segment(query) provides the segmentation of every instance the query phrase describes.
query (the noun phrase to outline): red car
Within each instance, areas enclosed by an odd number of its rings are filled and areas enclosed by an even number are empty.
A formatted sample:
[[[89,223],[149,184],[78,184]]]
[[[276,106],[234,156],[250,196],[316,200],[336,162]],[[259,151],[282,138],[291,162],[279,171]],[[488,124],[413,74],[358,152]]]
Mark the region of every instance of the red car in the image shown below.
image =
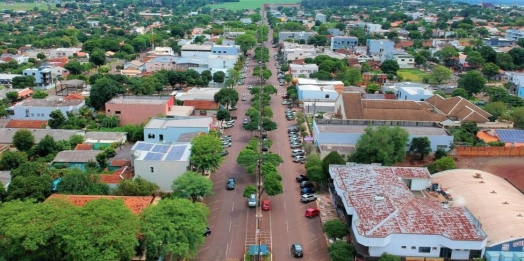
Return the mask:
[[[305,213],[305,216],[311,218],[319,215],[320,214],[320,210],[316,208],[308,208]]]
[[[265,210],[266,211],[271,209],[270,202],[269,200],[263,200],[262,205],[262,210]]]

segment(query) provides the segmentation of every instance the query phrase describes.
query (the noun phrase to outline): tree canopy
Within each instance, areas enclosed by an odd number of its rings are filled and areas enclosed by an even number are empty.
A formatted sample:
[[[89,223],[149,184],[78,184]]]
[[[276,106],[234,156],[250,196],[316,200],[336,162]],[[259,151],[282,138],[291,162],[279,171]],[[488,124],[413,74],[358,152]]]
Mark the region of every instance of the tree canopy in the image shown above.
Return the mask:
[[[199,198],[212,195],[213,193],[213,185],[212,180],[208,178],[203,176],[198,173],[190,171],[187,171],[175,179],[171,187],[173,191],[173,195],[178,198],[190,199],[193,202],[197,202]]]
[[[212,171],[218,168],[223,161],[223,157],[221,157],[220,152],[223,150],[222,143],[218,137],[213,133],[208,133],[210,134],[199,135],[194,138],[191,143],[192,143],[190,160],[192,165],[195,167],[203,174],[208,170]]]
[[[356,145],[356,150],[351,156],[351,160],[358,163],[381,163],[385,166],[390,166],[405,159],[406,153],[406,149],[409,139],[409,135],[406,130],[399,127],[391,127],[383,126],[375,127],[371,126],[366,128],[365,133],[361,136]]]

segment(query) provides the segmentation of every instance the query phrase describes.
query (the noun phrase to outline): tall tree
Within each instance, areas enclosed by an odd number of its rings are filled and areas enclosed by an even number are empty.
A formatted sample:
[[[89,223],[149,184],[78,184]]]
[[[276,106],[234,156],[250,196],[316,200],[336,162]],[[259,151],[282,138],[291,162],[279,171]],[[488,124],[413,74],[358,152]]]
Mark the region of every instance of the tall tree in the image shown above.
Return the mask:
[[[429,155],[431,151],[431,143],[428,137],[413,137],[411,141],[409,147],[409,152],[411,153],[420,155],[420,160],[423,160],[425,156]]]
[[[58,129],[65,123],[67,119],[66,118],[63,114],[61,110],[58,109],[54,110],[50,113],[50,118],[47,125],[53,129]]]
[[[325,222],[322,229],[324,233],[326,233],[327,237],[334,240],[341,239],[349,234],[348,226],[339,219],[334,219]]]
[[[209,209],[203,204],[191,204],[189,200],[185,199],[166,199],[160,201],[156,206],[152,205],[145,209],[141,216],[141,227],[148,260],[157,260],[161,257],[172,255],[174,260],[189,259],[194,258],[204,242],[203,234],[208,225],[207,218],[209,214]]]
[[[225,80],[225,76],[226,76],[224,72],[220,71],[218,71],[213,74],[213,82],[218,83],[223,83]]]
[[[81,64],[76,60],[72,60],[70,61],[64,65],[64,68],[68,70],[71,74],[76,75],[78,75],[82,73],[83,72],[83,68]]]
[[[21,130],[17,130],[13,137],[13,143],[18,151],[27,151],[32,148],[35,143],[35,139],[31,131],[30,131],[26,129],[19,129]]]
[[[356,145],[356,150],[351,156],[351,160],[358,163],[381,163],[386,166],[389,166],[397,162],[399,162],[405,159],[406,149],[409,139],[409,135],[406,130],[399,127],[389,127],[385,126],[373,127],[371,126],[365,129],[365,133],[361,136]]]
[[[333,261],[340,261],[353,260],[355,256],[355,252],[354,246],[351,245],[343,241],[339,240],[334,242],[328,246],[328,250],[330,258]]]
[[[346,161],[342,157],[338,152],[339,151],[332,151],[322,159],[322,166],[324,175],[326,175],[326,180],[328,176],[329,178],[329,165],[334,164],[334,165],[338,165],[345,164]]]
[[[175,179],[171,187],[173,191],[173,195],[178,198],[190,199],[194,203],[198,201],[199,198],[202,198],[213,194],[213,185],[212,181],[208,178],[203,176],[198,173],[190,171],[187,171]]]
[[[99,79],[92,85],[90,93],[90,105],[97,109],[104,107],[105,103],[115,97],[119,94],[126,92],[121,83],[117,83],[117,82],[107,77],[103,77]]]
[[[223,105],[228,109],[235,106],[239,98],[238,96],[238,92],[234,89],[228,88],[221,88],[214,96],[214,101]]]
[[[465,89],[469,96],[471,96],[480,92],[484,89],[486,81],[479,71],[473,70],[474,71],[470,71],[463,75],[461,77],[458,81],[458,87],[461,88]]]
[[[436,52],[435,52],[434,56],[443,61],[445,65],[449,67],[453,65],[458,58],[459,54],[457,50],[454,47],[450,46],[446,46],[440,50]]]
[[[440,84],[445,81],[449,80],[451,77],[452,73],[450,69],[443,66],[439,65],[435,67],[431,73],[431,77],[438,83]]]
[[[78,169],[67,170],[69,171],[62,177],[57,187],[57,192],[62,194],[85,195],[109,195],[110,190],[108,185],[100,181],[100,177],[97,175],[93,175],[85,173]]]
[[[106,62],[106,57],[105,52],[104,50],[99,48],[95,48],[91,53],[89,57],[89,62],[93,63],[96,66],[100,66],[105,64]]]
[[[1,169],[6,170],[16,169],[17,168],[28,160],[27,154],[25,152],[17,151],[6,151],[1,154],[1,156],[0,165]]]
[[[387,74],[391,74],[396,75],[398,70],[399,70],[399,66],[396,60],[388,59],[383,62],[380,67],[383,73]]]
[[[214,134],[210,133],[210,134],[199,135],[193,139],[192,143],[190,160],[192,165],[195,167],[204,175],[206,171],[212,171],[218,168],[223,161],[223,157],[221,157],[220,153],[223,149],[222,146],[222,142]]]
[[[494,76],[500,73],[500,67],[493,63],[487,63],[483,65],[482,72],[488,79],[488,80]]]
[[[111,193],[118,196],[147,196],[152,195],[159,190],[159,186],[152,182],[146,180],[139,176],[138,176],[133,179],[124,179],[118,183],[116,188]]]
[[[244,54],[245,55],[246,55],[248,50],[252,48],[257,44],[257,40],[256,39],[253,35],[249,34],[240,34],[242,35],[238,35],[235,39],[235,44],[240,46],[241,49]]]
[[[7,201],[16,200],[16,199],[23,200],[32,199],[40,202],[43,201],[51,194],[52,180],[49,176],[45,175],[43,176],[26,176],[28,177],[19,176],[12,179],[9,185],[7,192]]]

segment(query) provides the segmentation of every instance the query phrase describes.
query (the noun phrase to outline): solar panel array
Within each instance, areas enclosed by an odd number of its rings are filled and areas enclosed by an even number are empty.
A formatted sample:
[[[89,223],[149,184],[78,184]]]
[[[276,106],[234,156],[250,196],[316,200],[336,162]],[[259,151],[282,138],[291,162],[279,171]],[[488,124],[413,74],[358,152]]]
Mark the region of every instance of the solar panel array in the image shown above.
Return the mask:
[[[138,143],[134,149],[138,151],[143,151],[148,152],[142,160],[151,161],[159,161],[163,160],[168,161],[176,161],[181,159],[188,145],[168,145],[158,144]]]
[[[169,150],[170,146],[168,145],[156,145],[152,148],[151,152],[154,152],[165,153]]]
[[[181,146],[175,146],[171,148],[165,159],[166,161],[173,160],[180,160],[185,151],[187,146],[185,145]]]
[[[144,160],[157,161],[161,160],[162,159],[164,155],[163,153],[159,153],[149,152],[144,158]]]
[[[144,143],[140,143],[136,145],[135,150],[144,151],[150,151],[153,146],[155,145],[152,144]]]
[[[524,143],[524,131],[522,130],[496,130],[497,135],[500,140],[506,143]]]

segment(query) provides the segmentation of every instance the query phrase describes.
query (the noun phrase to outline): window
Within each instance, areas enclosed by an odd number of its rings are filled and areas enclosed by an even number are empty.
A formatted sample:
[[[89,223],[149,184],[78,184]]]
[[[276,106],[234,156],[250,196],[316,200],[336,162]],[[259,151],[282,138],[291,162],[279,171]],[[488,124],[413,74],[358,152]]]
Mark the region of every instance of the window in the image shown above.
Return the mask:
[[[413,250],[417,248],[415,246],[411,246],[411,250],[412,248]]]
[[[402,249],[406,249],[406,246],[401,246]]]
[[[325,98],[328,99],[329,99],[329,94],[325,94]]]
[[[154,172],[154,167],[150,167],[151,174],[152,173]]]
[[[148,136],[149,139],[154,139],[155,138],[155,134],[149,133]]]
[[[110,108],[109,110],[108,108],[108,112],[111,112]]]
[[[121,114],[121,111],[115,111],[115,114]]]
[[[419,247],[419,248],[418,252],[421,253],[429,253],[431,252],[431,248],[429,247]]]
[[[405,61],[405,59],[401,59],[401,61]]]
[[[432,247],[432,250],[437,250],[437,247]]]
[[[163,141],[164,137],[163,138],[163,134],[160,134],[159,136],[159,140],[162,141]]]
[[[34,117],[34,113],[31,113],[31,117]]]

